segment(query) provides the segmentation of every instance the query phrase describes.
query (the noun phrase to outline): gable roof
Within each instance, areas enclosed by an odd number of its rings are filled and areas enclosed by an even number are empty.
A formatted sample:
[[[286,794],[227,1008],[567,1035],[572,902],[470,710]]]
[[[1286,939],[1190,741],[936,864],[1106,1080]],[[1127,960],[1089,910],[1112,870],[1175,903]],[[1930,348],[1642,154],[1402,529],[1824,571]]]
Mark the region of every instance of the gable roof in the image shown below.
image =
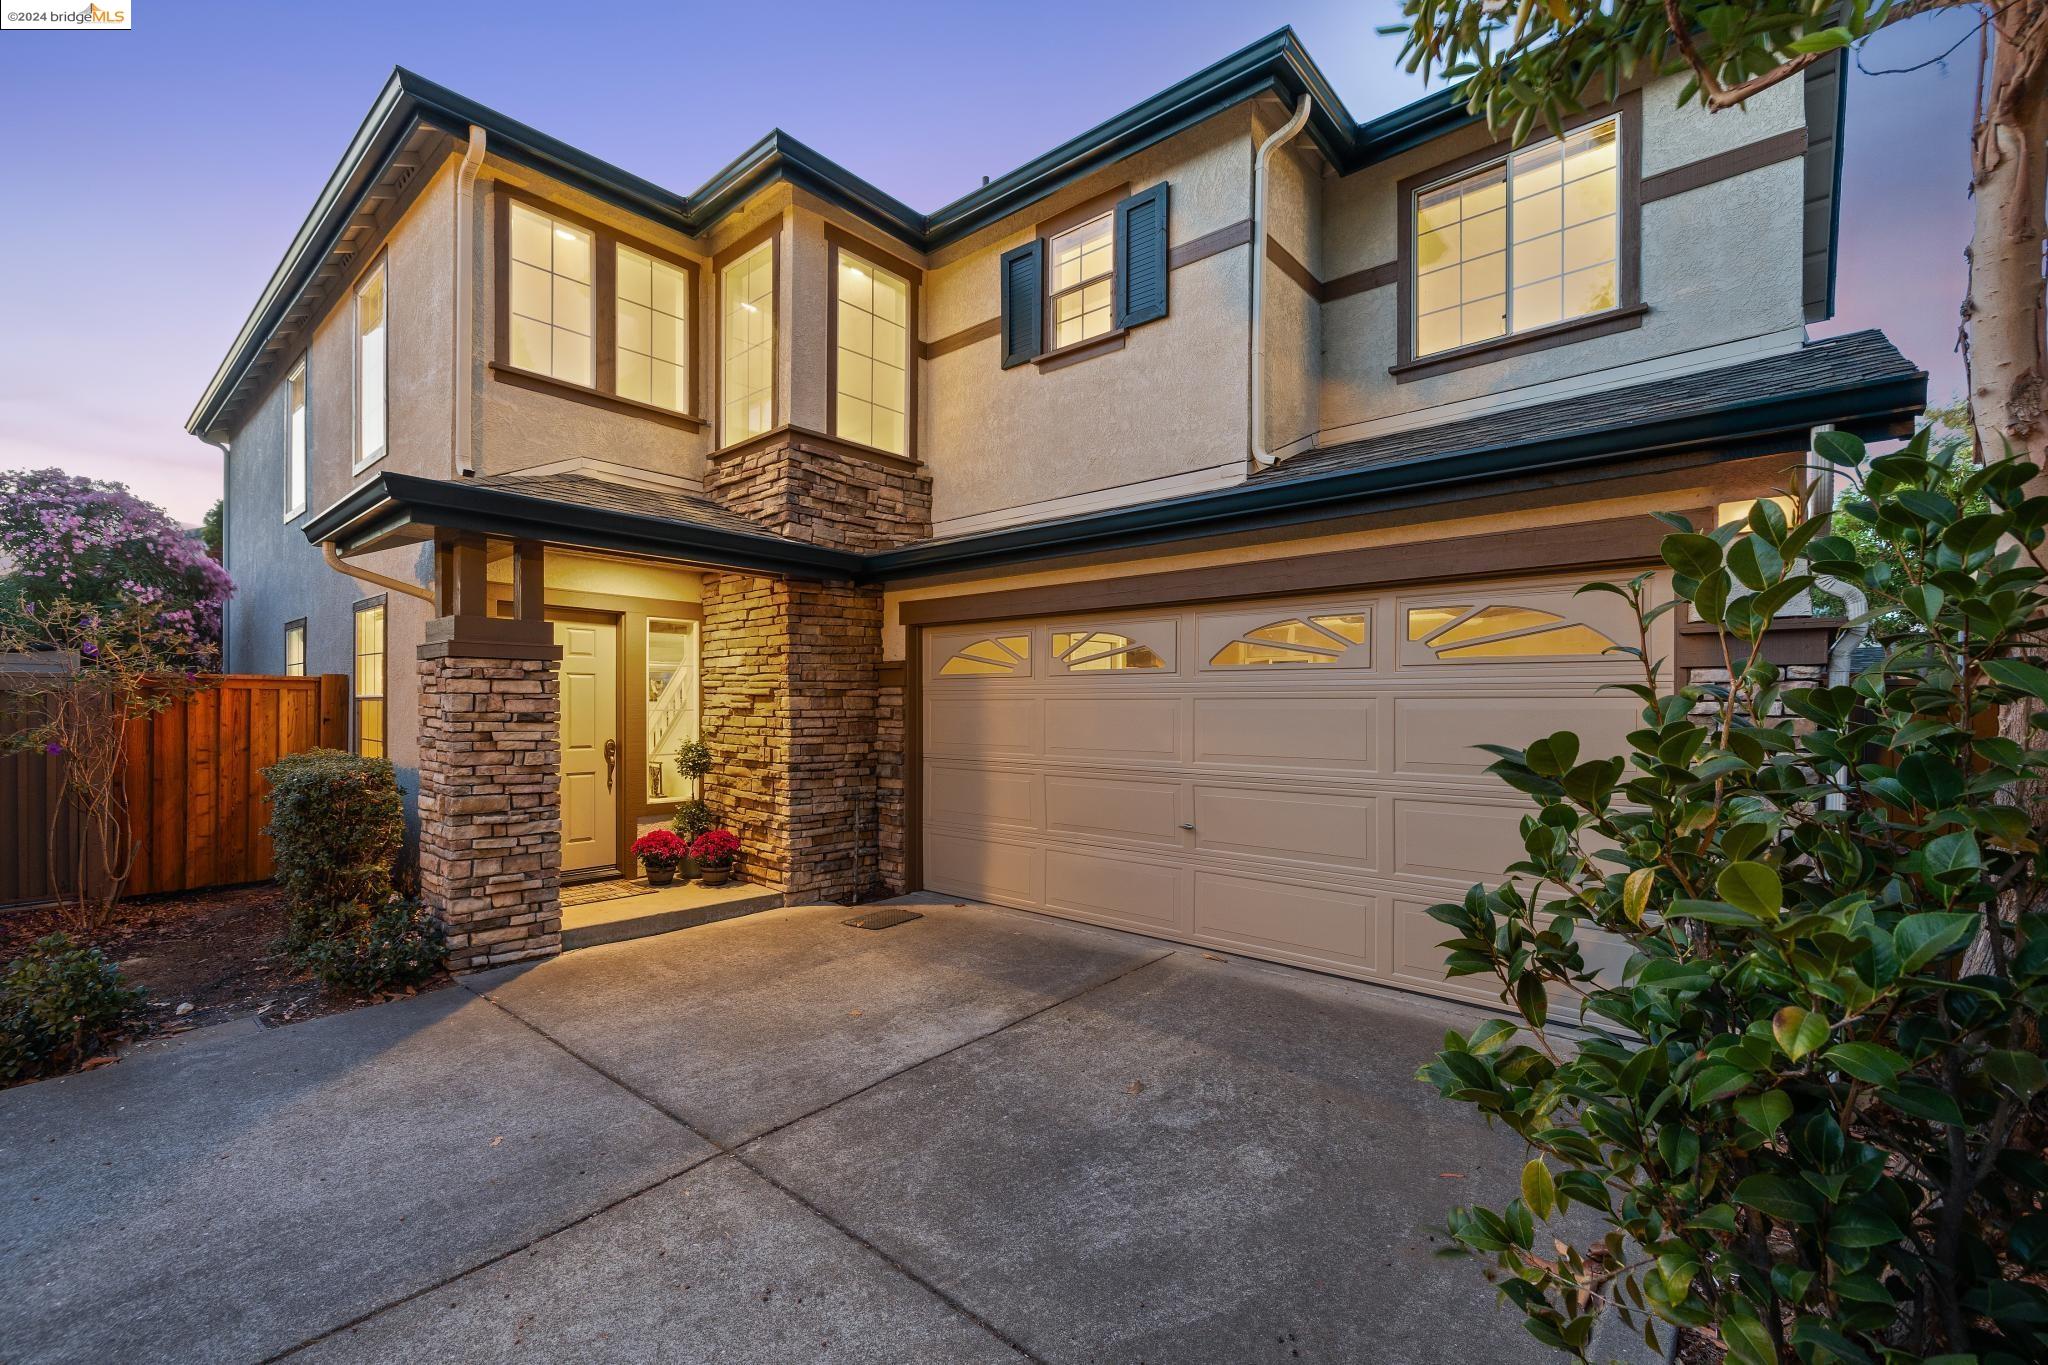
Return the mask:
[[[774,129],[689,194],[675,193],[400,66],[392,71],[188,419],[187,431],[204,436],[215,426],[273,330],[305,291],[359,206],[423,132],[465,140],[472,125],[485,130],[491,152],[687,236],[701,234],[766,186],[784,182],[801,186],[923,251],[946,245],[1037,201],[1102,166],[1159,142],[1230,106],[1270,90],[1290,104],[1306,93],[1315,103],[1308,133],[1339,169],[1353,169],[1473,120],[1451,91],[1439,92],[1385,117],[1361,124],[1352,118],[1291,30],[1284,27],[931,213],[921,213],[779,129]]]
[[[1072,182],[1176,134],[1234,105],[1270,92],[1290,107],[1306,94],[1313,102],[1306,132],[1340,175],[1352,173],[1478,120],[1452,86],[1363,123],[1353,118],[1290,27],[1283,27],[930,213],[919,212],[781,130],[775,128],[690,194],[677,194],[402,67],[395,68],[189,417],[186,430],[203,436],[213,428],[283,314],[301,295],[363,199],[423,130],[462,140],[472,125],[484,130],[491,152],[687,236],[701,235],[762,188],[778,183],[796,184],[925,252],[943,247],[1049,196]],[[1827,221],[1829,260],[1833,255],[1835,222]],[[1839,164],[1841,138],[1833,135],[1828,144]]]

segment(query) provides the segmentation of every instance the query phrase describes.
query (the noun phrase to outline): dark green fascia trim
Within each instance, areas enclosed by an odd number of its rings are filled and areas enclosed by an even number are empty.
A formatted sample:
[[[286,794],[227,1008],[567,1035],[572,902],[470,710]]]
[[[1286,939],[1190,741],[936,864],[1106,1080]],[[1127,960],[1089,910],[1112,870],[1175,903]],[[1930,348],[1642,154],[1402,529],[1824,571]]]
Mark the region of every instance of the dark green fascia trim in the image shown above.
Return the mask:
[[[1729,458],[1759,452],[1778,437],[1803,440],[1812,427],[1828,423],[1861,436],[1885,435],[1925,407],[1925,372],[1725,406],[1711,413],[1571,436],[1451,452],[1425,459],[1288,479],[1275,478],[1196,495],[886,551],[867,556],[867,574],[882,582],[1188,539],[1301,525],[1372,511],[1391,494],[1460,486],[1508,475],[1599,463],[1684,449],[1712,448]]]
[[[1342,169],[1355,160],[1357,125],[1290,28],[1283,28],[1230,55],[927,216],[923,246],[927,251],[957,240],[1049,194],[1110,161],[1132,154],[1252,96],[1271,90],[1291,105],[1305,92],[1315,100],[1308,131],[1327,157]]]
[[[1128,156],[1268,89],[1291,104],[1304,92],[1315,98],[1309,133],[1332,163],[1347,171],[1362,163],[1356,124],[1290,29],[1283,28],[929,215],[922,214],[782,131],[774,130],[687,197],[673,193],[402,67],[394,69],[192,413],[186,430],[208,435],[239,376],[314,274],[360,197],[419,121],[465,139],[471,123],[486,130],[492,153],[534,169],[607,202],[688,235],[701,235],[763,188],[782,180],[802,186],[925,252],[944,246],[1019,210],[1121,157]]]
[[[353,553],[409,531],[449,530],[646,556],[757,573],[825,581],[852,580],[863,576],[863,556],[765,534],[753,535],[715,527],[552,500],[487,486],[384,472],[307,522],[304,535],[314,544],[332,541],[338,553]]]

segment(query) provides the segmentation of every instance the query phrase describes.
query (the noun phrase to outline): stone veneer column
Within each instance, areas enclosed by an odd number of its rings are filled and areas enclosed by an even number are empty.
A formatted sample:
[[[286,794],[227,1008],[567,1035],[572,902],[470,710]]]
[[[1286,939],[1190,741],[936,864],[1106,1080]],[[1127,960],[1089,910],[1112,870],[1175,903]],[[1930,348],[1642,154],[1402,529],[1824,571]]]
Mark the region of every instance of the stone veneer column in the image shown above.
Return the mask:
[[[421,896],[447,932],[450,968],[461,973],[560,952],[559,655],[547,623],[455,616],[431,620],[420,651],[419,811]]]
[[[703,579],[703,734],[715,760],[706,796],[743,841],[742,872],[748,879],[783,893],[786,902],[845,901],[872,895],[880,884],[877,853],[876,675],[880,664],[880,592],[846,586],[713,574]]]
[[[882,682],[880,591],[729,575],[707,575],[704,584],[703,734],[715,760],[706,795],[745,842],[744,875],[783,892],[787,900],[856,898],[904,889],[904,717],[900,678]],[[924,538],[930,531],[931,481],[921,464],[787,426],[713,457],[706,492],[772,532],[814,544],[867,553]]]

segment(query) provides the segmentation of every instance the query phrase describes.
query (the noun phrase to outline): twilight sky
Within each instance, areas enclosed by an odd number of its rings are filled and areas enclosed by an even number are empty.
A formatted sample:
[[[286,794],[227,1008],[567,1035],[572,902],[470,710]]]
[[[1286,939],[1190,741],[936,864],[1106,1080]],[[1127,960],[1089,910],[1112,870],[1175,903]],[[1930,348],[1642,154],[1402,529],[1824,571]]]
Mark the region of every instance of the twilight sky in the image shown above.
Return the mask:
[[[729,4],[593,5],[355,0],[344,8],[302,1],[134,0],[132,32],[0,32],[0,183],[12,208],[0,216],[0,468],[49,466],[124,481],[190,523],[220,494],[220,454],[184,432],[182,423],[392,66],[402,64],[656,182],[686,193],[775,124],[920,210],[931,210],[1289,21],[1356,117],[1382,114],[1423,92],[1397,65],[1398,42],[1372,30],[1399,17],[1394,0],[1297,0],[1275,8],[1214,0],[1043,0],[1035,26],[993,6],[945,0],[855,6],[788,0],[756,28]],[[1965,166],[1975,41],[1944,62],[1907,75],[1852,76],[1838,316],[1820,335],[1879,325],[1933,377],[1930,397],[1941,402],[1962,389],[1953,343],[1970,217]],[[1872,72],[1926,61],[1971,31],[1967,11],[1910,20],[1871,41],[1859,58]],[[1029,100],[996,71],[1031,72]]]

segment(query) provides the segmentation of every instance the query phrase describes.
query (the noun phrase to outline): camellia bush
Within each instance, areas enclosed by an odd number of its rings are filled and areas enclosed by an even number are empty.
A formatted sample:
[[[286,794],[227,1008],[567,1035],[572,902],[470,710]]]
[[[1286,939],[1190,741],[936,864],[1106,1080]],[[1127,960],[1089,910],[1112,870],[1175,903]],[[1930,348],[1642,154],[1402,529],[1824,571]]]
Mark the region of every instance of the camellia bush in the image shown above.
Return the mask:
[[[1587,755],[1570,732],[1497,753],[1492,771],[1535,801],[1507,881],[1430,912],[1449,927],[1452,975],[1493,975],[1516,1017],[1453,1033],[1420,1077],[1518,1133],[1532,1149],[1517,1200],[1452,1215],[1453,1254],[1477,1257],[1540,1341],[1583,1357],[1603,1312],[1651,1336],[1656,1320],[1704,1335],[1736,1362],[2015,1362],[2048,1359],[2048,1231],[2042,1012],[2048,1001],[2048,916],[2041,911],[2039,783],[2048,773],[2048,672],[2035,662],[2044,616],[2046,499],[2025,494],[2036,467],[2011,458],[1960,471],[1967,450],[1930,450],[1925,432],[1898,452],[1867,460],[1861,442],[1829,432],[1817,453],[1861,478],[1845,508],[1880,531],[1889,553],[1868,561],[1817,521],[1790,526],[1774,503],[1758,502],[1746,524],[1705,531],[1670,517],[1668,594],[1652,576],[1585,589],[1622,594],[1642,618],[1640,720],[1626,756]],[[1790,687],[1760,653],[1762,629],[1795,596],[1831,579],[1861,590],[1885,660],[1845,685]],[[1649,649],[1651,622],[1681,602],[1717,628],[1732,679],[1726,687],[1669,684]],[[1628,950],[1618,979],[1589,970],[1585,942],[1595,931]],[[2023,742],[2000,735],[2000,714],[2030,716]],[[1556,1021],[1584,1026],[1569,1040],[1545,1032]]]

